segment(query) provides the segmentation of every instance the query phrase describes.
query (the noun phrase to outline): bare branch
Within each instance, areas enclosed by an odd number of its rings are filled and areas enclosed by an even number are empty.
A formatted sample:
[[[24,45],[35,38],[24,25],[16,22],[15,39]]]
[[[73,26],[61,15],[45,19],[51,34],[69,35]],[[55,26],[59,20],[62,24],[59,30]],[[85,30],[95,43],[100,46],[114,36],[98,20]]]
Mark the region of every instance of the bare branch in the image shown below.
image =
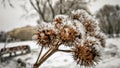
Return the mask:
[[[36,0],[35,0],[36,2],[37,7],[39,12],[38,12],[41,17],[43,21],[47,21],[45,19],[44,12],[42,12],[40,5],[40,1]]]
[[[43,9],[43,13],[45,13],[47,1],[46,1],[43,6],[44,8]]]
[[[14,8],[14,7],[10,0],[8,0],[9,5],[13,8]]]
[[[5,0],[2,0],[1,3],[1,5],[2,3],[5,8]]]
[[[39,5],[40,5],[40,2],[37,0],[35,0],[36,2],[37,7],[40,14],[42,14],[42,13],[41,9]]]
[[[60,14],[64,13],[62,11],[62,2],[63,4],[62,0],[60,0]]]
[[[20,6],[27,14],[29,12],[25,5],[20,5]]]
[[[52,12],[52,16],[54,19],[55,14],[54,10],[51,3],[50,4],[50,0],[47,0],[50,8]]]
[[[31,5],[32,5],[35,10],[39,13],[38,9],[37,9],[32,1],[33,0],[29,0]]]
[[[10,7],[14,8],[14,7],[10,0],[7,0],[7,2]],[[6,6],[6,0],[2,0],[1,3],[1,5],[2,3],[5,8]]]

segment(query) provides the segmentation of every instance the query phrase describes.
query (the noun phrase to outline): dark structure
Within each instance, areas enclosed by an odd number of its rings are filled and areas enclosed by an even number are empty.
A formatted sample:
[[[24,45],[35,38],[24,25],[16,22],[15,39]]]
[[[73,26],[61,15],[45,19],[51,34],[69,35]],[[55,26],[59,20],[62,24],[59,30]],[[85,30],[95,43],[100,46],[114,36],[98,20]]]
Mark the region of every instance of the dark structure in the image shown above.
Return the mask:
[[[6,33],[3,31],[1,31],[0,34],[0,42],[5,42],[6,38]]]
[[[6,48],[2,48],[0,51],[0,59],[1,61],[5,59],[5,58],[18,56],[21,55],[27,54],[31,52],[30,47],[27,45],[23,45],[21,46],[12,47]]]

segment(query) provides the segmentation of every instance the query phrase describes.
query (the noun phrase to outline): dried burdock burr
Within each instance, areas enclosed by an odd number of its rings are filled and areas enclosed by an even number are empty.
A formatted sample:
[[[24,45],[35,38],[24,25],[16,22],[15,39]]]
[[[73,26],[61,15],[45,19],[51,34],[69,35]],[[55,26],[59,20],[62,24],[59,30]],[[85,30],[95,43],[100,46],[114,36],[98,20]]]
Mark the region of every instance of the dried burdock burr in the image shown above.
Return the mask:
[[[88,20],[89,21],[85,21],[84,24],[83,24],[88,32],[94,32],[96,27],[96,24],[95,24]]]
[[[74,53],[73,51],[73,56],[74,60],[78,63],[76,64],[80,64],[80,66],[90,67],[95,66],[95,64],[99,62],[100,58],[100,55],[98,51],[97,53],[97,50],[92,46],[88,46],[90,47],[86,46],[82,45],[84,46],[80,45],[73,48]],[[98,58],[99,58],[99,59],[98,60]]]
[[[38,44],[43,46],[44,47],[48,47],[51,41],[55,36],[55,32],[51,29],[48,29],[44,30],[40,30],[42,31],[38,30],[38,32],[34,35],[37,35],[37,39],[36,39],[38,42]]]
[[[43,62],[44,62],[52,55],[56,52],[60,51],[62,52],[66,52],[72,54],[73,57],[76,62],[81,66],[88,67],[92,67],[94,66],[100,61],[101,57],[101,51],[100,51],[102,47],[101,46],[105,47],[105,43],[104,34],[102,34],[98,25],[98,22],[90,15],[84,10],[75,10],[77,11],[73,11],[71,15],[69,16],[60,15],[56,16],[52,23],[48,24],[40,24],[40,28],[39,28],[37,33],[35,34],[37,37],[36,39],[38,43],[41,47],[40,52],[37,59],[36,63],[34,64],[34,68],[36,68],[40,67]],[[69,47],[70,50],[63,50],[58,48],[62,45],[66,47]],[[48,48],[48,51],[41,56],[42,50],[43,52],[44,48]],[[44,25],[46,26],[43,26]]]
[[[61,40],[71,42],[72,40],[73,42],[75,38],[77,35],[76,29],[75,31],[73,28],[72,28],[68,26],[64,26],[60,31],[61,33],[60,34]]]
[[[74,19],[79,20],[80,16],[81,15],[75,14],[71,16],[73,20]]]
[[[56,18],[54,21],[57,23],[55,24],[61,24],[62,22],[62,18],[58,17],[60,18]]]
[[[101,31],[100,33],[98,33],[94,36],[100,41],[101,45],[101,46],[105,47],[105,36]]]

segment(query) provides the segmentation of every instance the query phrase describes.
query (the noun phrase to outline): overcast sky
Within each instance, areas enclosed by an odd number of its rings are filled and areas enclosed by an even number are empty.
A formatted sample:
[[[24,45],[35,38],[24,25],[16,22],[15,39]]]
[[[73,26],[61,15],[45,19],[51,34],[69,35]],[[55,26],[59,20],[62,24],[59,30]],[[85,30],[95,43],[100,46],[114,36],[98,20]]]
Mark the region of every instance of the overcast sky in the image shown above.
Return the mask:
[[[35,18],[34,20],[30,19],[26,20],[23,18],[21,18],[21,15],[25,14],[24,13],[22,9],[20,8],[9,8],[11,7],[3,8],[0,4],[0,31],[8,31],[18,27],[26,26],[27,25],[31,25],[35,26],[37,24]],[[116,4],[120,5],[120,0],[97,0],[96,2],[92,3],[90,4],[92,5],[89,5],[91,12],[94,13],[105,4],[109,4],[116,5]]]

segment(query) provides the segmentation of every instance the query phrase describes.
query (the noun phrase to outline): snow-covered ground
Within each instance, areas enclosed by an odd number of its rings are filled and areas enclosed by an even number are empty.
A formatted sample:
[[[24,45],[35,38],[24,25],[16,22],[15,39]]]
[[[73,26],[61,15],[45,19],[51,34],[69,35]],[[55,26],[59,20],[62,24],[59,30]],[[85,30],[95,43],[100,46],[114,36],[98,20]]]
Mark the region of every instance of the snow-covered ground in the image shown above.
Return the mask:
[[[7,47],[11,47],[19,45],[23,45],[25,44],[29,45],[31,49],[31,53],[26,55],[19,56],[12,58],[8,59],[8,61],[2,62],[0,62],[0,68],[23,68],[25,67],[20,67],[20,66],[19,62],[18,64],[16,60],[20,59],[24,62],[26,63],[26,68],[32,68],[32,66],[35,62],[37,58],[37,56],[39,52],[40,47],[38,45],[37,46],[35,41],[24,41],[22,42],[13,42],[8,44]],[[95,68],[120,68],[120,61],[119,63],[120,59],[120,38],[116,38],[114,39],[107,39],[106,42],[106,46],[104,50],[103,49],[103,54],[101,62],[98,63],[100,64],[97,64]],[[48,57],[47,61],[42,64],[41,68],[80,68],[80,67],[78,64],[77,66],[75,62],[72,58],[71,54],[60,52],[58,52],[56,53],[49,58]],[[0,49],[4,47],[4,43],[0,43]],[[44,50],[44,53],[46,50],[48,49]]]

